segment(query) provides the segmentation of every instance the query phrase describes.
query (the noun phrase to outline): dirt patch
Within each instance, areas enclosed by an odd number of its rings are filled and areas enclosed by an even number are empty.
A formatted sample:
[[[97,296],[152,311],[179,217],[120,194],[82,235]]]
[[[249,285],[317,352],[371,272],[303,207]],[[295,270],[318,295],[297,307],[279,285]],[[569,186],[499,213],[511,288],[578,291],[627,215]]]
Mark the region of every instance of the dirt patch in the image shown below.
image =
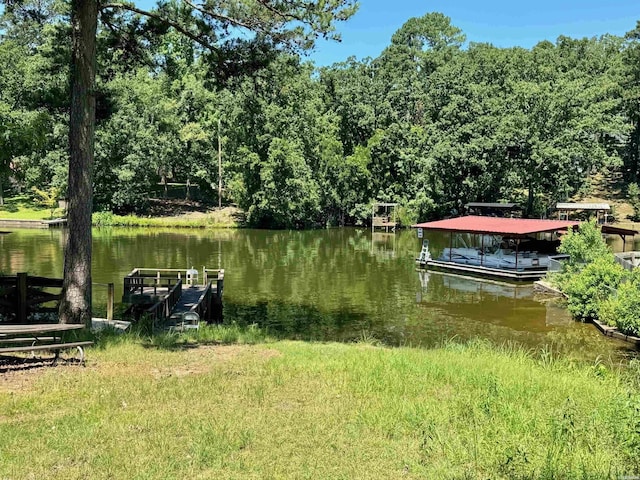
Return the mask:
[[[173,217],[192,212],[197,212],[204,213],[208,211],[209,207],[201,202],[191,200],[177,199],[167,199],[151,198],[148,200],[149,204],[147,212],[150,215],[156,217]]]
[[[570,201],[586,203],[608,203],[612,208],[613,222],[627,222],[629,217],[633,215],[633,209],[629,201],[626,190],[627,186],[620,171],[605,171],[590,176],[589,180],[591,187],[588,194],[584,195],[575,195]]]
[[[0,392],[7,392],[9,393],[29,390],[37,379],[54,368],[58,370],[72,369],[82,368],[75,359],[60,359],[56,365],[54,365],[51,358],[29,357],[30,358],[10,357],[3,357],[0,361]]]
[[[157,379],[172,377],[183,377],[208,373],[215,365],[225,362],[230,362],[239,359],[255,358],[261,361],[268,361],[268,360],[282,355],[278,350],[249,346],[229,345],[231,346],[203,346],[189,351],[188,356],[189,363],[171,366],[151,368],[151,374]]]
[[[184,361],[176,362],[176,365],[159,366],[155,363],[145,362],[124,362],[102,361],[94,358],[89,359],[86,367],[81,367],[75,359],[61,359],[55,367],[50,358],[18,358],[8,357],[0,359],[0,393],[12,393],[28,391],[40,377],[55,369],[58,374],[66,373],[73,375],[72,369],[81,369],[85,372],[106,377],[113,376],[152,376],[157,379],[172,377],[183,377],[208,373],[217,365],[221,363],[253,359],[264,362],[282,355],[280,351],[256,346],[228,345],[230,346],[203,346],[189,350],[184,356]]]
[[[230,206],[219,208],[200,202],[191,200],[169,199],[149,199],[149,207],[147,214],[153,217],[159,217],[167,219],[186,220],[199,220],[204,218],[210,219],[212,223],[221,224],[229,224],[242,223],[244,220],[244,212],[239,208]]]

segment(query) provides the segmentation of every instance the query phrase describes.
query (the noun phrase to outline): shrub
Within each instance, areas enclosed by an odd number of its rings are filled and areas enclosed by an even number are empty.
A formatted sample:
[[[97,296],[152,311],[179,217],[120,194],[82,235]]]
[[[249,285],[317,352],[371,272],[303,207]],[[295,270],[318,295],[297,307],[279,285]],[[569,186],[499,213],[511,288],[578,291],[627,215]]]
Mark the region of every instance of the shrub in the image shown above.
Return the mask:
[[[600,319],[609,325],[616,326],[623,334],[640,336],[640,284],[636,281],[629,281],[619,285],[617,295],[610,298],[601,305],[599,313]]]
[[[606,256],[595,259],[581,270],[565,278],[563,289],[568,296],[568,309],[576,317],[584,320],[593,319],[598,319],[601,304],[609,298],[611,294],[620,284],[626,273],[622,267],[615,263],[612,256]]]
[[[93,213],[92,218],[92,224],[95,226],[112,226],[114,222],[114,213],[106,211],[101,212],[97,212]]]
[[[613,255],[603,238],[600,230],[594,220],[581,223],[577,232],[570,229],[563,237],[558,252],[570,255],[569,261],[565,264],[570,270],[574,270],[597,259],[606,257],[613,261]]]

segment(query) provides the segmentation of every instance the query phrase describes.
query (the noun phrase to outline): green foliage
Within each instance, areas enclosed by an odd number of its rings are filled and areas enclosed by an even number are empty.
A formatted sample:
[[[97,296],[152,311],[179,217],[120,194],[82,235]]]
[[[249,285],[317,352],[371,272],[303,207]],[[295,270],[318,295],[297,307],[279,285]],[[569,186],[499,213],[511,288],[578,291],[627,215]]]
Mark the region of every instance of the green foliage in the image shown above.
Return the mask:
[[[571,257],[564,265],[571,271],[578,269],[584,264],[588,264],[598,259],[606,259],[611,262],[613,261],[613,255],[603,238],[600,229],[594,220],[587,222],[582,222],[579,226],[578,232],[571,229],[562,237],[560,246],[557,250],[561,253],[567,254]]]
[[[570,312],[576,317],[583,320],[598,319],[601,305],[616,291],[625,275],[625,270],[609,257],[600,257],[594,259],[579,271],[564,278],[563,290],[568,296],[567,304]]]
[[[640,336],[640,276],[635,273],[630,280],[619,284],[616,294],[601,304],[599,312],[599,318],[606,324],[617,327],[623,333],[629,335]]]
[[[580,224],[578,231],[570,229],[563,237],[558,251],[570,256],[569,260],[565,262],[563,272],[554,280],[568,297],[568,308],[573,315],[581,320],[599,319],[603,308],[608,311],[605,305],[628,273],[614,260],[614,256],[602,237],[601,231],[594,220]]]
[[[37,202],[41,205],[49,209],[50,213],[50,218],[53,218],[55,210],[58,208],[58,200],[60,197],[60,188],[53,186],[46,190],[41,190],[36,187],[31,188],[38,198]]]
[[[97,227],[155,227],[188,228],[231,228],[238,227],[238,223],[228,218],[219,218],[215,215],[208,215],[193,219],[186,219],[171,217],[168,218],[142,217],[131,215],[120,216],[108,211],[92,213],[92,224]]]
[[[632,220],[636,221],[640,220],[640,188],[637,183],[630,183],[627,187],[627,193],[634,212]]]
[[[319,211],[319,189],[312,177],[311,171],[305,161],[301,151],[300,146],[284,139],[274,138],[270,145],[266,164],[262,165],[260,171],[260,184],[261,188],[255,195],[255,203],[248,209],[247,218],[249,223],[262,227],[271,226],[278,228],[297,228],[307,226],[316,218]]]
[[[169,181],[197,185],[205,200],[217,202],[218,181],[223,180],[224,200],[248,211],[251,225],[284,228],[367,223],[369,217],[366,207],[374,201],[401,202],[408,222],[459,214],[467,201],[520,201],[532,217],[545,214],[550,206],[585,189],[587,176],[601,169],[624,166],[630,181],[640,174],[640,113],[637,100],[640,82],[638,29],[624,39],[613,36],[578,40],[560,36],[555,43],[545,41],[528,50],[466,43],[464,33],[440,12],[409,19],[393,34],[389,46],[376,59],[350,59],[319,71],[292,53],[310,46],[318,35],[335,38],[335,25],[355,13],[356,3],[348,0],[278,2],[279,16],[262,3],[240,1],[205,5],[247,20],[263,34],[240,41],[226,16],[202,16],[198,9],[184,9],[181,2],[164,2],[156,12],[215,48],[211,51],[175,30],[113,8],[102,9],[101,18],[108,27],[99,29],[94,210],[146,214],[148,197]],[[66,188],[67,170],[69,30],[67,4],[56,0],[28,1],[9,7],[2,16],[0,44],[0,203],[7,190]],[[222,180],[218,173],[218,146],[222,149]],[[629,185],[630,197],[638,204],[636,187]]]
[[[396,209],[396,217],[402,227],[408,227],[412,225],[417,223],[419,219],[419,215],[413,204],[405,204],[399,205]]]

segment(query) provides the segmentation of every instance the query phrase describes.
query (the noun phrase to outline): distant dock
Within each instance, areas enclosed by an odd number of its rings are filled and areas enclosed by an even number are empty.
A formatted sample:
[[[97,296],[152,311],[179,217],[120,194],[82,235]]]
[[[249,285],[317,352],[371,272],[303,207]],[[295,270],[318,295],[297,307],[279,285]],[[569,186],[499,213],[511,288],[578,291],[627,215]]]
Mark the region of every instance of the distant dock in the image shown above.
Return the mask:
[[[45,220],[36,220],[14,219],[0,219],[0,228],[20,228],[41,229],[58,228],[66,226],[68,220],[64,218],[57,218],[59,219]]]

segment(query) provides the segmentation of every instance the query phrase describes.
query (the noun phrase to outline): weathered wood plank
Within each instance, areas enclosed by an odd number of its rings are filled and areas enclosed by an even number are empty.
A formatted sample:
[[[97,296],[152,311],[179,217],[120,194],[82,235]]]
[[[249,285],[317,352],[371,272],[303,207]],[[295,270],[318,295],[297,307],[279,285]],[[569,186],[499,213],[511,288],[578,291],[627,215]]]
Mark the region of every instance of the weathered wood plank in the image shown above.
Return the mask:
[[[73,342],[53,344],[31,345],[27,346],[5,347],[0,348],[0,354],[7,353],[27,352],[36,351],[56,351],[78,347],[93,345],[93,341],[80,341],[78,342]]]

